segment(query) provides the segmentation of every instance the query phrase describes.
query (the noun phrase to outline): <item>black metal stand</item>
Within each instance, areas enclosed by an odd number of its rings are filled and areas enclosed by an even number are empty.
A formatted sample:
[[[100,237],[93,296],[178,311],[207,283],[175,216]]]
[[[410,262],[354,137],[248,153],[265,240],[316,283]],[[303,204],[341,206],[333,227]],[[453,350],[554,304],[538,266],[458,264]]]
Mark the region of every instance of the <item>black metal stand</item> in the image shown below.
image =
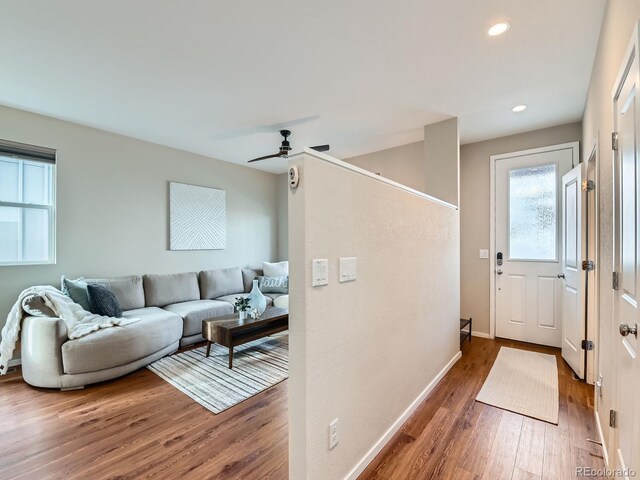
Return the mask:
[[[463,344],[467,338],[471,343],[472,331],[472,318],[467,319],[460,319],[460,348]],[[463,329],[468,326],[468,331]]]

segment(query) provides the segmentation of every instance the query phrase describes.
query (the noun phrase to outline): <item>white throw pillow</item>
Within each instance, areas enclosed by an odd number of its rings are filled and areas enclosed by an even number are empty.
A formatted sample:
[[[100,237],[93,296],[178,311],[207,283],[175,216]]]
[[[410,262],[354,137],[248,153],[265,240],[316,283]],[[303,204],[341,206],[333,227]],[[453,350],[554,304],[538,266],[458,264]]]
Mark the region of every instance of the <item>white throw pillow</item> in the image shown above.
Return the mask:
[[[289,306],[289,295],[281,295],[273,300],[273,303],[274,307],[280,308],[284,308],[288,310]]]
[[[280,277],[289,275],[289,261],[284,261],[276,263],[263,262],[263,275],[266,277]]]

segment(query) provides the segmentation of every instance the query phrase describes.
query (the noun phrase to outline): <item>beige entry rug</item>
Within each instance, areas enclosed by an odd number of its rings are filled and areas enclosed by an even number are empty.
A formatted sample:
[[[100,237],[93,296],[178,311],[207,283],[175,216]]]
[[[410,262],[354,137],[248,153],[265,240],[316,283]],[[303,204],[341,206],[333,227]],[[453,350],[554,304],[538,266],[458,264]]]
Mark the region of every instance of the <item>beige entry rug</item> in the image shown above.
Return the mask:
[[[558,375],[556,356],[506,347],[502,346],[486,380],[476,398],[480,402],[554,424],[558,423],[559,402]]]
[[[205,356],[206,347],[201,347],[175,354],[161,359],[151,364],[147,368],[212,412],[217,414],[251,397],[288,378],[288,335],[284,334],[257,340],[234,348],[233,370],[228,368],[228,348],[216,344],[212,345],[209,358]]]

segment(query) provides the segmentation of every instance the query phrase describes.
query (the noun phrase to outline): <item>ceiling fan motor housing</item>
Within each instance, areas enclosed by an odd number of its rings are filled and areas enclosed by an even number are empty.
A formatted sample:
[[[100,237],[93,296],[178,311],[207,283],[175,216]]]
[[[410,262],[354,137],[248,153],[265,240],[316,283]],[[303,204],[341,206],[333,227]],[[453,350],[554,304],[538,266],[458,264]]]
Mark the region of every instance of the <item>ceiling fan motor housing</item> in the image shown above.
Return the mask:
[[[284,138],[281,145],[280,149],[281,153],[285,153],[291,151],[290,142],[286,139],[291,135],[291,131],[287,130],[281,130],[280,133]]]

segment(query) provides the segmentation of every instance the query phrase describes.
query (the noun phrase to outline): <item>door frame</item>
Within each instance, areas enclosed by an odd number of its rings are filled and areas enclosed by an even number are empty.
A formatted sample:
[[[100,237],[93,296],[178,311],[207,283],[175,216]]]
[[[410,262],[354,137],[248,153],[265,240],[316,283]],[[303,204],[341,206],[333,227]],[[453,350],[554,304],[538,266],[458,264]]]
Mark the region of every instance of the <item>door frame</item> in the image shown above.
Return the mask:
[[[554,145],[537,148],[518,151],[490,156],[490,236],[488,273],[490,281],[490,317],[489,321],[490,327],[490,338],[495,338],[496,324],[496,306],[495,257],[496,253],[495,244],[496,236],[495,232],[496,224],[496,205],[495,178],[496,162],[504,159],[554,151],[558,150],[573,149],[573,158],[579,161],[579,141],[575,141]],[[572,166],[575,166],[575,162],[572,162]]]
[[[590,384],[595,385],[599,364],[599,330],[600,326],[599,315],[599,307],[600,289],[599,280],[600,276],[599,236],[599,184],[600,180],[599,171],[599,151],[600,145],[598,136],[592,141],[592,147],[588,157],[584,160],[587,164],[587,170],[586,179],[594,181],[593,202],[587,213],[587,222],[593,222],[593,238],[589,237],[587,256],[591,253],[593,258],[588,258],[594,262],[595,269],[587,273],[588,280],[587,295],[588,300],[586,308],[587,321],[586,330],[587,339],[594,341],[594,349],[586,352],[586,362],[585,381]],[[593,163],[593,180],[589,175],[591,161]]]

